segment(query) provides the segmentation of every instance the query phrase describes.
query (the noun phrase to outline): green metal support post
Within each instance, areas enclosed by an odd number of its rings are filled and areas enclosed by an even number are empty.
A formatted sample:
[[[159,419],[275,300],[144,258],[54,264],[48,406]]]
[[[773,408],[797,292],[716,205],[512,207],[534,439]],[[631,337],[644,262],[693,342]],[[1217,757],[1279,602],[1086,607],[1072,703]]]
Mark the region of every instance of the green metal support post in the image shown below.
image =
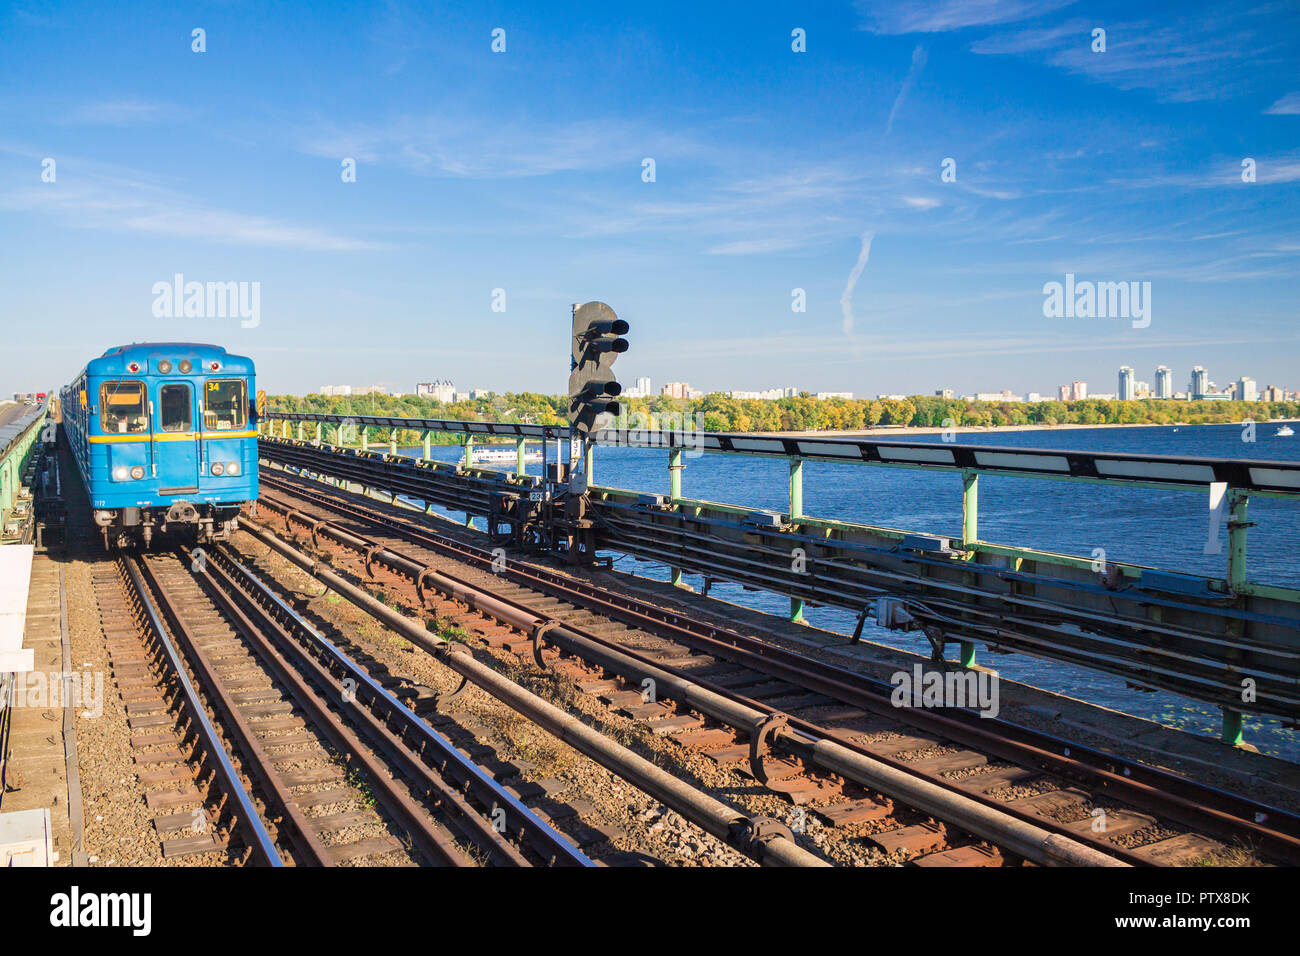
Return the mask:
[[[432,445],[431,440],[432,432],[428,430],[421,431],[422,453],[421,460],[426,461],[432,460]],[[431,514],[434,506],[425,500],[423,510],[425,514]]]
[[[583,469],[588,487],[592,485],[594,481],[594,464],[595,442],[589,440],[584,443],[584,456]]]
[[[803,517],[803,460],[799,458],[792,458],[789,462],[789,492],[790,518],[792,523],[798,524]],[[801,623],[805,622],[804,611],[804,602],[801,598],[790,597],[790,618],[791,623]]]
[[[362,426],[360,430],[361,436],[361,446],[363,451],[368,451],[369,449],[368,426]]]
[[[1249,493],[1233,488],[1227,491],[1227,503],[1229,515],[1228,528],[1228,558],[1227,577],[1229,586],[1234,593],[1239,593],[1247,581],[1247,533],[1250,523],[1247,518]],[[1244,718],[1242,712],[1224,706],[1222,710],[1222,728],[1221,739],[1223,743],[1235,747],[1242,743],[1244,734]]]
[[[523,477],[526,473],[526,439],[522,437],[516,438],[516,468],[515,473],[516,477]]]
[[[466,469],[470,468],[472,464],[472,453],[474,440],[472,435],[467,434],[463,440],[463,453],[462,466]],[[465,527],[472,528],[473,524],[473,515],[466,511],[465,520]]]
[[[683,450],[679,447],[672,447],[669,453],[669,499],[674,504],[681,499],[681,473],[684,467],[683,460]],[[671,568],[670,583],[675,586],[680,586],[682,582],[682,572],[680,568]]]
[[[395,456],[397,455],[397,432],[396,428],[390,429],[389,444],[389,451],[390,455]]]
[[[670,448],[669,461],[669,500],[674,503],[681,498],[681,473],[684,468],[683,459],[683,450],[679,447]]]
[[[1229,545],[1227,577],[1229,585],[1234,592],[1238,592],[1246,582],[1247,531],[1250,526],[1247,516],[1250,494],[1238,489],[1229,489],[1227,494],[1229,515],[1228,529]]]
[[[962,472],[963,488],[963,505],[962,546],[968,548],[978,542],[978,473],[966,469]]]
[[[962,544],[964,548],[971,548],[978,540],[978,473],[967,470],[962,472],[963,490],[962,536]],[[970,667],[974,665],[976,657],[976,644],[964,641],[960,643],[960,662],[963,667]],[[968,550],[964,556],[968,560],[974,560],[974,553]]]
[[[1221,739],[1223,743],[1235,747],[1241,745],[1244,734],[1244,725],[1243,714],[1239,711],[1224,707],[1222,711],[1222,730]]]

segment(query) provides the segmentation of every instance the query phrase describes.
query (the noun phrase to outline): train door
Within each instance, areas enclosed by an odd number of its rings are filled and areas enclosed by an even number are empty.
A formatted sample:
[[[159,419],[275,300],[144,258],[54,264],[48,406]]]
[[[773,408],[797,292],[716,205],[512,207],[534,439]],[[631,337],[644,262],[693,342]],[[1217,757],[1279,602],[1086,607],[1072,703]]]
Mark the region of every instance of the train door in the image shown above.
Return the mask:
[[[194,427],[195,417],[195,397],[192,385],[187,382],[171,382],[159,387],[159,444],[157,457],[159,490],[161,494],[194,494],[198,492],[200,461],[198,434]]]

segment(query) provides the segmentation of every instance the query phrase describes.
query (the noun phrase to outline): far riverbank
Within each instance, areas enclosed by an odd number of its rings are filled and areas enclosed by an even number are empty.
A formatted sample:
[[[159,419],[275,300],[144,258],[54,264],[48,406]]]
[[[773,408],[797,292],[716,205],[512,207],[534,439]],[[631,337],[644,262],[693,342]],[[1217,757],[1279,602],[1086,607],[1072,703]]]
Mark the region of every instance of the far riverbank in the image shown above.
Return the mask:
[[[822,438],[831,437],[893,437],[944,434],[945,430],[960,434],[986,434],[1029,431],[1057,431],[1103,429],[1123,429],[1201,427],[1208,425],[1243,424],[1230,422],[1224,423],[1192,423],[1175,422],[1166,424],[1138,423],[1088,424],[1035,424],[988,426],[955,426],[949,429],[931,426],[880,426],[873,428],[854,430],[835,430],[756,432],[750,433],[764,437]],[[1290,418],[1280,418],[1256,422],[1257,426],[1291,423],[1300,423],[1300,419]]]

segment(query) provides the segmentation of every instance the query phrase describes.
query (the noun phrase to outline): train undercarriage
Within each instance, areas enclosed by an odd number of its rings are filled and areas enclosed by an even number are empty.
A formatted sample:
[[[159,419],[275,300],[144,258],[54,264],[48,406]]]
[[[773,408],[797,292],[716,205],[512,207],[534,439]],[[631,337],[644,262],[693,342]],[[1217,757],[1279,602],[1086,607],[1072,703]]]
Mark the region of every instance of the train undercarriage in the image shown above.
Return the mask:
[[[228,539],[237,528],[240,508],[239,503],[223,504],[196,504],[185,501],[177,501],[166,507],[131,507],[112,509],[95,509],[93,513],[95,523],[101,530],[106,548],[137,546],[150,547],[155,535],[170,531],[192,533],[198,543],[209,543]]]

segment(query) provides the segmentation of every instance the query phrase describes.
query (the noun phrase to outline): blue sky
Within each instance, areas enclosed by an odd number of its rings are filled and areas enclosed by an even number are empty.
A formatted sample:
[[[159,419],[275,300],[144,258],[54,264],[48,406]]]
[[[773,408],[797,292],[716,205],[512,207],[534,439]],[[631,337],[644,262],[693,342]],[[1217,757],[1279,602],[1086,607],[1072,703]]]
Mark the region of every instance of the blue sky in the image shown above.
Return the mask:
[[[1299,389],[1300,10],[1294,5],[1071,3],[1054,0],[704,4],[313,4],[82,5],[21,0],[0,14],[0,283],[4,291],[0,392],[67,381],[89,355],[128,340],[208,340],[254,356],[267,389],[303,392],[332,381],[411,390],[414,381],[449,377],[461,388],[564,390],[570,303],[602,298],[634,326],[617,372],[718,390],[786,385],[863,394],[1011,389],[1046,392],[1075,377],[1112,392],[1120,364],[1150,382],[1155,364],[1170,365],[1178,388],[1199,363],[1221,384],[1242,375]],[[1119,319],[1044,318],[1043,285],[1072,273],[1085,280],[1151,282],[1150,327]],[[152,287],[179,272],[188,280],[260,282],[260,320],[155,317]],[[356,183],[341,182],[342,159],[356,160]],[[191,51],[193,28],[206,30],[206,53]],[[791,311],[793,289],[806,290],[806,312]],[[505,29],[506,52],[491,51],[493,29]],[[941,181],[943,159],[955,159],[956,181]],[[794,29],[806,31],[806,53],[791,50]],[[55,159],[56,181],[42,182],[43,159]],[[1095,28],[1106,30],[1106,52],[1092,52]],[[1255,160],[1256,181],[1242,182],[1243,159]],[[492,311],[493,289],[505,289],[505,312]],[[642,181],[643,159],[655,160],[655,182]]]

